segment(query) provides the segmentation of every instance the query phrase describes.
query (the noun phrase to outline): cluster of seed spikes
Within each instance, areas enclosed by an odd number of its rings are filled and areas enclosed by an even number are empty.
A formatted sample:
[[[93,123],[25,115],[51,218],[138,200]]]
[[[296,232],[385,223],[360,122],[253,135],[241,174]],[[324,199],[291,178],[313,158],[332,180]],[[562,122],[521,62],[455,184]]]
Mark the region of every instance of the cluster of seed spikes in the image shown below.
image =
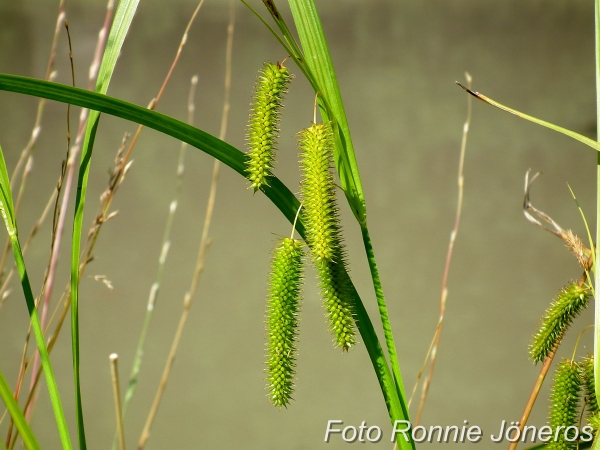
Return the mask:
[[[587,289],[574,282],[562,288],[546,311],[543,317],[538,331],[534,336],[529,349],[531,358],[537,363],[545,360],[548,355],[557,347],[565,332],[575,317],[587,306],[590,295]]]
[[[355,344],[355,326],[352,307],[353,303],[350,288],[350,282],[346,269],[335,192],[335,186],[332,173],[333,159],[333,134],[330,123],[315,125],[299,132],[300,161],[302,174],[301,195],[303,206],[303,220],[306,231],[306,239],[318,272],[322,295],[324,299],[327,318],[337,347],[347,350]]]
[[[293,379],[295,372],[296,342],[298,322],[299,301],[302,279],[302,269],[303,249],[301,241],[289,238],[285,238],[278,243],[272,258],[268,303],[266,312],[267,334],[267,386],[271,403],[276,406],[287,406],[290,400],[293,389]]]
[[[347,352],[355,343],[355,323],[351,282],[347,272],[338,215],[333,174],[333,134],[331,123],[316,125],[299,132],[302,180],[301,184],[302,216],[306,232],[306,240],[319,276],[321,292],[330,329],[333,333],[336,346]],[[271,403],[278,407],[287,406],[291,399],[294,383],[300,288],[302,281],[303,247],[302,241],[286,238],[279,241],[272,258],[270,283],[266,315],[267,331],[267,386]],[[292,76],[282,64],[265,63],[257,80],[247,132],[248,150],[246,167],[247,177],[254,192],[268,185],[268,180],[272,175],[278,132],[279,117],[283,99]]]
[[[581,381],[580,370],[579,366],[576,362],[566,360],[559,363],[554,376],[554,384],[551,395],[550,404],[549,425],[552,427],[553,433],[552,439],[548,442],[545,448],[552,450],[565,450],[576,449],[578,444],[574,438],[564,431],[571,427],[578,428],[577,424],[579,419],[578,408],[580,397]]]
[[[248,148],[247,178],[251,182],[250,186],[255,192],[263,186],[268,184],[267,178],[272,175],[273,162],[276,149],[276,141],[278,137],[278,126],[280,112],[284,95],[287,91],[287,86],[291,78],[288,69],[281,64],[265,63],[257,79],[247,133]]]

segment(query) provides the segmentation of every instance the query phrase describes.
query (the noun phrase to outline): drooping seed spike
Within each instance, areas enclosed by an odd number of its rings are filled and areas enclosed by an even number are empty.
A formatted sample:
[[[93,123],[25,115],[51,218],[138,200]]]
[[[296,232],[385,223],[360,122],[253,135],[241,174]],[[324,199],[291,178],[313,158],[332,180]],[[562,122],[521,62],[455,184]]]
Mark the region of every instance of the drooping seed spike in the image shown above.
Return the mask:
[[[272,257],[268,299],[266,311],[267,357],[267,385],[269,400],[275,406],[281,407],[289,404],[294,387],[293,381],[295,374],[295,361],[297,350],[296,346],[301,285],[303,278],[302,270],[303,262],[303,250],[302,241],[284,237],[278,244]]]
[[[336,199],[336,191],[332,172],[333,166],[333,133],[330,123],[315,125],[299,132],[300,159],[302,175],[301,194],[303,209],[302,215],[306,232],[306,239],[311,251],[312,258],[316,266],[330,330],[334,336],[334,343],[344,351],[349,349],[356,343],[355,336],[354,301],[351,294],[350,281],[347,273]]]
[[[595,391],[594,362],[594,356],[590,354],[582,359],[579,365],[580,369],[580,375],[582,382],[586,401],[585,403],[585,407],[588,412],[588,418],[587,416],[588,423],[593,426],[594,430],[597,430],[600,423],[599,407]]]
[[[336,262],[321,260],[315,262],[318,272],[322,297],[324,298],[324,305],[330,330],[334,337],[334,343],[336,347],[342,348],[342,351],[346,351],[356,344],[353,301],[350,289],[350,281],[346,272],[343,267],[342,257]]]
[[[322,260],[332,261],[340,246],[340,228],[336,198],[335,184],[332,173],[333,159],[333,134],[330,123],[315,125],[303,130],[299,134],[300,159],[302,172],[301,195],[304,208],[303,218],[305,223],[307,241],[311,249],[311,253],[316,261]]]
[[[544,360],[556,347],[560,342],[565,332],[570,325],[573,319],[587,306],[590,295],[588,290],[574,282],[572,282],[561,289],[544,314],[539,329],[533,337],[529,350],[531,359],[536,363]]]
[[[255,192],[263,186],[268,184],[267,178],[272,175],[273,162],[275,157],[279,127],[280,113],[284,96],[287,92],[287,87],[292,77],[287,68],[280,64],[266,63],[261,70],[256,83],[247,133],[248,148],[247,173],[247,179],[251,182],[250,186]]]
[[[572,439],[572,436],[566,431],[569,427],[573,426],[577,427],[579,417],[578,410],[580,396],[581,384],[580,369],[577,363],[568,360],[564,360],[558,364],[554,378],[554,383],[550,398],[550,411],[548,423],[551,427],[553,431],[552,437],[545,447],[551,450],[568,450],[577,448],[577,443],[575,439],[571,443],[567,438]]]

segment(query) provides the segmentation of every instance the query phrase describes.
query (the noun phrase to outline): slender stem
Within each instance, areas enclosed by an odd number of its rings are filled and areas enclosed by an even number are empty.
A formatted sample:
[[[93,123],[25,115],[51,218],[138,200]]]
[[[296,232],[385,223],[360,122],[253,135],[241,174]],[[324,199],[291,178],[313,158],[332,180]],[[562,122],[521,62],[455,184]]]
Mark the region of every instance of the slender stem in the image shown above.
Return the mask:
[[[404,406],[406,403],[406,396],[404,390],[401,373],[394,340],[382,286],[371,241],[366,223],[361,224],[362,237],[368,260],[382,324],[385,340],[395,384],[396,390]],[[408,418],[408,411],[406,411],[406,417]]]
[[[430,352],[431,358],[427,377],[424,382],[422,389],[422,393],[416,419],[414,423],[415,426],[419,424],[433,375],[445,312],[448,290],[447,286],[454,245],[458,232],[460,224],[464,191],[464,163],[467,139],[472,113],[472,99],[470,95],[467,98],[467,116],[463,128],[457,180],[458,192],[454,226],[451,234],[446,256],[445,266],[442,280],[441,291],[439,316],[432,347]],[[466,80],[468,88],[471,89],[472,80],[471,76],[467,73],[465,73]]]
[[[526,424],[532,410],[545,378],[550,368],[555,355],[553,350],[544,361],[536,382],[533,388],[525,408],[518,423],[519,430],[517,435],[520,436]],[[509,444],[508,450],[515,450],[519,441],[518,439]]]
[[[10,235],[13,252],[20,277],[27,305],[31,319],[32,327],[42,361],[42,365],[46,379],[49,393],[55,416],[57,423],[63,449],[72,449],[67,426],[60,399],[56,382],[51,365],[48,353],[36,308],[34,302],[31,287],[19,243],[15,229]]]
[[[123,415],[125,416],[129,404],[136,390],[138,377],[141,367],[144,351],[144,346],[160,289],[170,246],[170,239],[172,227],[177,207],[181,194],[183,183],[185,164],[185,159],[187,144],[182,142],[178,159],[177,172],[176,192],[174,198],[170,203],[169,212],[163,238],[162,248],[159,260],[158,268],[155,281],[151,288],[146,309],[146,313],[136,352],[136,354],[129,380],[129,384],[123,402]],[[188,98],[188,123],[193,126],[194,100],[198,77],[192,77],[190,90]]]
[[[123,420],[120,391],[118,369],[118,355],[114,353],[109,356],[111,373],[111,377],[113,388],[113,392],[115,411],[117,430],[119,446],[119,450],[125,450],[125,442]]]
[[[220,166],[220,161],[214,160],[211,185],[207,203],[206,212],[195,269],[189,289],[184,296],[183,309],[180,319],[156,394],[138,443],[138,450],[142,450],[145,446],[150,435],[150,431],[167,384],[171,369],[174,362],[180,340],[192,305],[192,301],[205,266],[205,261],[210,245],[209,232],[215,203]],[[226,135],[230,103],[232,51],[235,17],[235,9],[233,0],[229,1],[229,22],[227,30],[228,36],[226,50],[225,88],[223,109],[219,139],[224,140]]]

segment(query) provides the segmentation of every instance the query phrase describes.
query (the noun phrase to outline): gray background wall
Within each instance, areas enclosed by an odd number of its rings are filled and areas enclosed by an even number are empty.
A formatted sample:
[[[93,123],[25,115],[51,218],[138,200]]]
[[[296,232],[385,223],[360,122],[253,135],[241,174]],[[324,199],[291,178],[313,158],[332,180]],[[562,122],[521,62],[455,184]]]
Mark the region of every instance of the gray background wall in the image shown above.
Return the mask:
[[[426,2],[331,0],[318,2],[346,106],[364,186],[372,235],[393,325],[407,391],[411,391],[437,323],[441,276],[456,203],[456,172],[467,97],[454,83],[470,71],[475,89],[503,103],[590,136],[595,135],[593,21],[593,2],[528,0],[496,2],[432,0]],[[503,420],[518,420],[539,370],[527,358],[527,344],[547,304],[563,284],[580,276],[578,265],[559,240],[526,222],[521,211],[524,173],[529,167],[544,174],[533,188],[533,203],[563,225],[585,237],[584,226],[566,184],[571,185],[591,224],[595,227],[595,155],[592,149],[476,101],[466,157],[464,211],[450,274],[448,303],[436,371],[423,418],[423,425],[461,425],[464,419],[483,428],[485,448]],[[345,354],[332,348],[312,271],[308,270],[302,314],[297,387],[294,404],[280,412],[268,404],[264,387],[264,301],[270,251],[277,235],[287,235],[291,227],[263,195],[253,195],[239,176],[223,166],[211,234],[214,242],[148,448],[250,448],[272,449],[347,448],[339,437],[326,444],[322,441],[328,418],[359,426],[362,419],[385,430],[381,448],[390,448],[388,415],[364,346]],[[102,231],[95,258],[81,284],[82,378],[89,448],[107,448],[113,440],[114,418],[107,355],[119,352],[124,388],[143,318],[148,292],[154,280],[166,215],[174,192],[179,142],[145,129],[133,154],[134,164],[113,205],[120,212]],[[139,387],[125,422],[129,447],[135,445],[163,367],[191,277],[204,214],[212,160],[197,150],[189,149],[182,200],[177,215],[170,258],[150,334]],[[144,106],[156,95],[196,2],[142,0],[118,63],[109,94]],[[159,110],[185,120],[189,80],[194,73],[199,75],[196,126],[217,135],[222,107],[227,2],[208,1],[202,9]],[[43,78],[58,2],[0,0],[0,72]],[[265,60],[279,61],[287,56],[247,8],[236,2],[231,113],[227,141],[242,149],[251,92],[257,70]],[[65,105],[49,102],[46,109],[33,172],[19,218],[21,230],[28,230],[38,217],[57,178],[65,149]],[[276,174],[296,192],[298,180],[294,134],[312,120],[313,94],[292,62],[288,65],[297,76],[287,99],[281,127],[281,151]],[[33,127],[37,100],[0,92],[0,140],[9,168],[13,167]],[[71,1],[67,8],[79,86],[84,85],[96,38],[104,16],[104,1]],[[17,284],[0,311],[0,368],[14,386],[29,318]],[[93,160],[86,223],[91,220],[123,133],[135,131],[135,124],[102,116]],[[341,206],[352,276],[377,327],[379,322],[359,232],[346,205]],[[70,423],[74,433],[70,346],[66,332],[52,356]],[[58,448],[59,442],[46,392],[42,389],[33,424],[45,448]],[[49,252],[47,223],[26,258],[35,290],[39,289]],[[61,36],[56,67],[59,82],[71,83],[65,34]],[[558,356],[570,356],[579,330],[592,322],[592,307],[576,322]],[[68,247],[64,247],[54,302],[68,279]],[[540,427],[546,420],[546,387],[529,422]],[[91,275],[105,275],[115,287],[111,292]],[[590,331],[580,344],[580,354],[592,349]],[[79,113],[72,109],[73,127]]]

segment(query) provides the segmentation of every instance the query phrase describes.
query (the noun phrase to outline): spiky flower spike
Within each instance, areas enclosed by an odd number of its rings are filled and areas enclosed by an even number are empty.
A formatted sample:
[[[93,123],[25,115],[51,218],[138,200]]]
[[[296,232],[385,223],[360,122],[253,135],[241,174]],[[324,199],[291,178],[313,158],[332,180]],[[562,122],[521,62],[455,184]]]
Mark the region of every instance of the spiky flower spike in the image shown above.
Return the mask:
[[[306,231],[306,238],[311,250],[311,254],[317,268],[328,321],[337,347],[347,350],[355,344],[355,323],[353,315],[353,301],[350,289],[350,281],[345,269],[345,262],[335,194],[335,186],[332,173],[333,132],[330,123],[315,125],[299,132],[299,141],[302,176],[301,189],[301,196],[303,204],[303,218]]]
[[[257,79],[247,133],[248,148],[247,178],[255,192],[264,185],[268,185],[267,177],[272,175],[273,162],[276,149],[276,141],[278,137],[278,128],[280,111],[284,95],[287,91],[287,86],[291,78],[288,69],[281,64],[265,63],[264,68],[260,70],[260,74]]]
[[[276,406],[285,406],[289,403],[293,389],[293,379],[295,372],[296,342],[300,291],[302,280],[302,271],[303,253],[301,241],[289,238],[285,238],[278,243],[272,258],[268,300],[266,313],[267,335],[267,386],[271,403]]]
[[[572,439],[569,433],[565,433],[568,427],[573,426],[577,428],[578,418],[578,405],[580,397],[581,379],[577,363],[567,360],[563,360],[557,367],[554,378],[554,384],[550,399],[550,404],[549,425],[552,427],[553,435],[547,445],[547,449],[558,450],[576,449],[577,442],[569,442],[567,438]]]
[[[574,318],[587,306],[590,295],[588,291],[583,287],[572,281],[570,284],[562,288],[546,311],[541,321],[539,329],[533,338],[529,348],[530,356],[536,363],[543,361],[558,344]]]
[[[586,400],[586,408],[588,412],[588,422],[593,426],[594,430],[597,430],[600,423],[600,411],[595,391],[594,363],[594,359],[593,355],[588,355],[587,357],[583,358],[580,364],[580,374],[584,389],[584,393]]]

